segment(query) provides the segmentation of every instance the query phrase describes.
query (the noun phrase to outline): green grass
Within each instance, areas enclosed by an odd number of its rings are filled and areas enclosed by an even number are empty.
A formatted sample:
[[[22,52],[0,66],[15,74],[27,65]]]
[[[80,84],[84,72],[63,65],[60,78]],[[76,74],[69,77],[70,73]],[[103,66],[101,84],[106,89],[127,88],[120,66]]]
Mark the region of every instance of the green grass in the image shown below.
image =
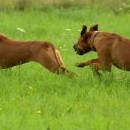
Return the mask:
[[[96,53],[92,53],[82,56],[76,55],[72,47],[79,37],[79,31],[83,24],[91,25],[98,22],[100,30],[114,32],[126,37],[130,37],[129,25],[130,21],[130,14],[125,14],[115,15],[110,12],[106,12],[98,10],[85,8],[86,9],[72,9],[50,9],[43,11],[31,10],[22,12],[10,11],[0,11],[0,19],[1,17],[0,28],[1,32],[7,35],[8,37],[19,40],[46,40],[54,43],[60,51],[67,68],[78,74],[79,76],[73,78],[69,78],[65,76],[58,76],[51,73],[37,63],[29,63],[6,70],[0,70],[0,130],[130,130],[130,76],[129,72],[122,71],[114,67],[113,68],[112,73],[103,74],[102,80],[93,76],[91,69],[88,67],[81,69],[75,67],[74,64],[78,62],[96,57]],[[23,33],[16,29],[21,28],[27,32]],[[70,28],[70,31],[66,30]]]

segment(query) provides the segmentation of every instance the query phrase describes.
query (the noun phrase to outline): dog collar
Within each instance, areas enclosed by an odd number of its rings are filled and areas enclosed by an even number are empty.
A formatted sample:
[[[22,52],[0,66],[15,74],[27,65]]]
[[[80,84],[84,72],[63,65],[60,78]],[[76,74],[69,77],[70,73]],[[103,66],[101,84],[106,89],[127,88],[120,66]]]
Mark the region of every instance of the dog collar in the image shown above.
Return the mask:
[[[96,49],[93,44],[95,39],[95,38],[99,32],[100,31],[94,31],[91,37],[90,44],[90,48],[91,46],[92,51],[96,51]]]

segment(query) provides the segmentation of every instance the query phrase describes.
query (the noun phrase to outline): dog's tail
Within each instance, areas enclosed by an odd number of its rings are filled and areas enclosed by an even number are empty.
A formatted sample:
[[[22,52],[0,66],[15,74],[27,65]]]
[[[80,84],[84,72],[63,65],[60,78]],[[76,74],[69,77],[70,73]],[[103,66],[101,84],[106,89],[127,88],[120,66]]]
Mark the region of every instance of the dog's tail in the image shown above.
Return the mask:
[[[66,68],[62,58],[61,55],[57,49],[55,49],[54,52],[55,57],[58,65],[59,66],[55,72],[58,74],[64,74],[62,75],[66,74],[70,76],[76,75],[74,73],[70,71]]]
[[[54,49],[53,53],[54,53],[55,58],[57,66],[55,69],[57,69],[54,71],[58,74],[64,74],[66,70],[66,68],[60,53],[57,49]]]
[[[7,36],[1,33],[0,34],[0,41],[7,39]]]

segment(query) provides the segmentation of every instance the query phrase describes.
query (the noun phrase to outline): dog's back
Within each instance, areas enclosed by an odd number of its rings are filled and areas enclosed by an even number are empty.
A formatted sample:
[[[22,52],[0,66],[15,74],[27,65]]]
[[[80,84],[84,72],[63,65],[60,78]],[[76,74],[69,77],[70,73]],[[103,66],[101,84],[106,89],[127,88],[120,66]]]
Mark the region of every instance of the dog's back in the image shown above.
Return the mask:
[[[0,68],[7,68],[18,65],[31,61],[34,61],[39,63],[52,72],[60,73],[60,71],[64,73],[66,71],[67,73],[67,71],[64,65],[63,61],[59,52],[53,44],[49,42],[43,41],[18,41],[7,38],[5,35],[1,34],[0,35]]]

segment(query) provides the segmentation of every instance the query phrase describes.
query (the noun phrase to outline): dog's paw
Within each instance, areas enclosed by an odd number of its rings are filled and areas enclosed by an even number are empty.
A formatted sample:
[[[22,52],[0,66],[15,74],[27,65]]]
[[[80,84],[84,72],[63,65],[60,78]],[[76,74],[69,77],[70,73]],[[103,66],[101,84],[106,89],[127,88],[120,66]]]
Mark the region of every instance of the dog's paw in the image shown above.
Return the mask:
[[[85,64],[83,63],[76,63],[75,66],[77,67],[81,67],[81,68],[85,66]]]

